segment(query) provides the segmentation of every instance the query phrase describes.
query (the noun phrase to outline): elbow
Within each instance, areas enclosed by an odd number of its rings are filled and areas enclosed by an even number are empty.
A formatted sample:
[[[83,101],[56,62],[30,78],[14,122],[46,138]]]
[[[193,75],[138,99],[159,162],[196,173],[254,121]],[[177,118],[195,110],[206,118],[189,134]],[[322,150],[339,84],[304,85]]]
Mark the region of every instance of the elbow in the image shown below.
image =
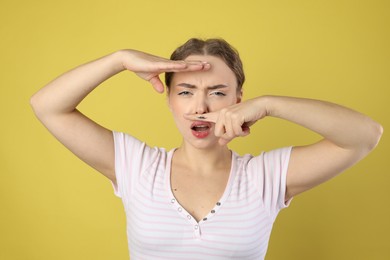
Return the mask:
[[[46,109],[45,108],[44,104],[45,104],[44,100],[40,97],[39,93],[35,93],[30,99],[30,105],[34,113],[38,119],[42,119],[40,118],[43,117],[44,114]]]
[[[376,123],[377,127],[376,125],[376,133],[375,146],[374,144],[373,148],[376,147],[376,146],[379,142],[383,134],[383,132],[384,130],[382,125],[378,123]]]
[[[36,105],[36,95],[35,93],[32,97],[31,95],[30,102],[30,106],[34,109]]]
[[[30,99],[30,105],[32,108],[33,112],[37,115],[38,115],[39,107],[39,97],[38,99],[37,94],[34,94]]]
[[[369,136],[367,144],[368,151],[370,151],[374,149],[378,144],[382,136],[383,132],[383,126],[377,122],[373,121],[370,125],[369,130],[367,135]]]

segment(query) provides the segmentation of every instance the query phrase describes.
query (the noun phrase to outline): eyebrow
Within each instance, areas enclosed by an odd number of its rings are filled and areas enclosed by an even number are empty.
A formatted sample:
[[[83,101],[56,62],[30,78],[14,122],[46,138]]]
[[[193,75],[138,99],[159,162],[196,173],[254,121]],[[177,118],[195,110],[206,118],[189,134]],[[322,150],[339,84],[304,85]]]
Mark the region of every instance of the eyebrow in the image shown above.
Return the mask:
[[[208,90],[212,90],[224,88],[226,88],[229,86],[222,84],[216,84],[218,85],[208,86],[207,88]],[[180,83],[176,85],[181,87],[193,89],[197,88],[196,85],[194,85],[187,83]]]

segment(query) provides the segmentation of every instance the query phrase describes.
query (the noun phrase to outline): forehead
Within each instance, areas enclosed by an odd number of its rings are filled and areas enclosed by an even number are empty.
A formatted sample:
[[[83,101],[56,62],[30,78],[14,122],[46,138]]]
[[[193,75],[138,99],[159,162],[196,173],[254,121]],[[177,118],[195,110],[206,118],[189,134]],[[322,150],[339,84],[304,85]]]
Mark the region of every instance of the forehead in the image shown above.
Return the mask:
[[[197,86],[210,85],[224,84],[229,86],[236,87],[237,83],[235,74],[233,72],[226,64],[222,59],[214,56],[206,55],[190,55],[184,60],[189,61],[193,60],[196,61],[203,61],[207,62],[211,65],[210,69],[206,71],[186,72],[175,73],[172,81],[172,85],[176,85],[182,83],[189,83]]]

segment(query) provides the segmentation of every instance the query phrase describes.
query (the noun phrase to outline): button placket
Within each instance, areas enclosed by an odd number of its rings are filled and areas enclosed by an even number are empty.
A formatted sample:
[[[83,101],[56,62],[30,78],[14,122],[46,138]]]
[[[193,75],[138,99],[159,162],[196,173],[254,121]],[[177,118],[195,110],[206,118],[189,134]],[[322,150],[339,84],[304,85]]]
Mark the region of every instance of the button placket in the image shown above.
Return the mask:
[[[198,222],[179,204],[175,198],[171,198],[170,202],[180,215],[187,219],[191,225],[193,229],[195,238],[198,239],[200,239],[201,234],[200,230],[200,226]]]
[[[195,224],[194,227],[194,235],[196,239],[200,239],[201,237],[201,229],[199,225],[200,224]]]

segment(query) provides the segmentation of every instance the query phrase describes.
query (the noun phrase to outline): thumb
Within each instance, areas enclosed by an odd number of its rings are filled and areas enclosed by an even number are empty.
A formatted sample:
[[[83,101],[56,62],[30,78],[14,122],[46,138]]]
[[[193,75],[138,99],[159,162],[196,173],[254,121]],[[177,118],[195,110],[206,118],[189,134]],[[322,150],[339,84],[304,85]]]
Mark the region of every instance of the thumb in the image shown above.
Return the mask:
[[[152,84],[153,88],[159,93],[163,93],[164,91],[164,86],[158,75],[155,76],[149,80],[150,84]]]

